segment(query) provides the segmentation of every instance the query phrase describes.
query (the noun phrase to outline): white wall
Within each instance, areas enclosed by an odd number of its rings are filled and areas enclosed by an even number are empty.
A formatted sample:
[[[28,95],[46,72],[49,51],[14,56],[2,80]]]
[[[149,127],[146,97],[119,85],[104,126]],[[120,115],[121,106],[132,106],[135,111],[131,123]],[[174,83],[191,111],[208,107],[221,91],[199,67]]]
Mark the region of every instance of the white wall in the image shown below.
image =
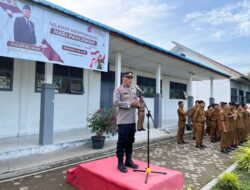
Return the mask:
[[[41,93],[35,93],[35,62],[25,60],[15,59],[14,67],[13,90],[11,91],[0,91],[0,138],[4,137],[19,136],[34,134],[38,134],[39,133]],[[84,87],[85,93],[82,95],[60,94],[55,94],[54,121],[54,131],[61,131],[86,127],[86,120],[87,114],[96,111],[100,105],[100,73],[98,72],[88,70],[84,70]]]
[[[35,93],[35,62],[25,60],[15,59],[14,67],[13,90],[9,92],[7,91],[0,91],[0,138],[7,137],[29,135],[39,133],[41,93]],[[101,74],[99,71],[84,70],[84,95],[59,94],[55,94],[54,117],[54,131],[64,131],[77,128],[83,128],[87,126],[86,119],[89,113],[97,111],[100,107]],[[163,100],[162,113],[163,121],[174,120],[178,119],[176,111],[178,106],[177,104],[179,100],[169,100],[169,82],[172,81],[184,83],[188,82],[185,80],[170,78],[162,75],[161,78],[163,83],[162,84]],[[124,67],[123,67],[121,72],[129,71],[133,71],[135,76],[139,75],[152,78],[156,78],[155,73],[151,73],[137,70],[137,71]],[[154,118],[154,98],[144,98],[152,115]],[[137,83],[136,76],[133,85]]]
[[[214,80],[214,94],[215,102],[218,103],[222,101],[230,102],[231,97],[230,96],[230,80],[228,79],[224,79],[226,80]],[[201,100],[205,101],[206,105],[209,105],[210,91],[210,80],[205,80],[207,81],[196,81],[192,82],[193,86],[193,92],[194,100]]]
[[[14,136],[18,135],[19,121],[19,94],[20,88],[19,84],[21,83],[20,78],[20,72],[21,64],[19,63],[14,65],[14,74],[15,72],[13,79],[15,81],[20,81],[13,84],[13,91],[0,91],[0,137],[13,136]]]
[[[170,121],[176,121],[178,118],[177,111],[178,107],[178,103],[179,101],[183,101],[184,103],[184,109],[187,109],[187,100],[173,99],[169,99],[170,89],[170,81],[175,82],[186,84],[187,84],[187,80],[176,78],[166,76],[166,89],[165,87],[166,93],[166,100],[165,104],[163,104],[165,108],[165,115],[166,115],[165,119],[167,122]]]

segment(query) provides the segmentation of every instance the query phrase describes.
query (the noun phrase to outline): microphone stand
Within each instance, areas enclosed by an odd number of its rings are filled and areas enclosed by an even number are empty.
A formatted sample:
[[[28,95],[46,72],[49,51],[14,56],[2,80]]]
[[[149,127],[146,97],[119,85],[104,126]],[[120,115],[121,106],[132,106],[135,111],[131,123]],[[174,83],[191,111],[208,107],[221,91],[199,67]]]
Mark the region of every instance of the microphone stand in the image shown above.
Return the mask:
[[[157,127],[155,123],[153,118],[152,117],[151,113],[146,104],[144,100],[145,99],[143,99],[145,107],[147,111],[146,117],[147,115],[147,168],[144,169],[146,170],[141,170],[135,169],[132,171],[137,172],[145,172],[146,174],[145,184],[147,184],[149,174],[152,173],[162,174],[166,175],[168,173],[164,172],[152,171],[150,167],[150,157],[149,159],[150,151],[150,139],[149,135],[151,134],[149,132],[150,128],[149,123],[149,119],[150,117],[153,123],[155,128],[157,129]],[[141,97],[141,95],[138,96]]]

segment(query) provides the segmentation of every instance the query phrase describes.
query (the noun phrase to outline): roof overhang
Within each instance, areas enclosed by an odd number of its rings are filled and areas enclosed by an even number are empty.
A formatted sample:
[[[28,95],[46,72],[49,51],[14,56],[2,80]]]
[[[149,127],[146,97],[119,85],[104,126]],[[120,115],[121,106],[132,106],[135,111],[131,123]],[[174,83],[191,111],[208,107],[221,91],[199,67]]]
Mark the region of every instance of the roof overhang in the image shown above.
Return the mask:
[[[128,67],[132,69],[142,70],[143,71],[156,73],[157,64],[161,64],[161,71],[163,75],[184,79],[189,79],[190,73],[194,74],[193,75],[192,79],[196,81],[203,80],[209,80],[210,78],[217,79],[225,79],[230,77],[230,76],[215,70],[195,61],[186,58],[179,55],[175,55],[174,53],[170,53],[163,49],[157,49],[153,47],[135,42],[135,41],[130,40],[111,33],[110,37],[109,54],[109,60],[111,64],[115,64],[115,58],[116,52],[122,52],[122,65]]]

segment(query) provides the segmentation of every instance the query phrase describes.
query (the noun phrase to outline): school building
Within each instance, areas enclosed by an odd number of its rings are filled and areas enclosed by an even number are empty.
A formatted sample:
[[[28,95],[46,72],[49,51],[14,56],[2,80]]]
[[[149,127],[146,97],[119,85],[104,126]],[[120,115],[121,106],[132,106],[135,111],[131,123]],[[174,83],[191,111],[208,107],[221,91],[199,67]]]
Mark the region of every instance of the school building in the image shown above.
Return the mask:
[[[106,46],[108,47],[108,51],[107,70],[101,71],[97,68],[85,68],[78,66],[78,62],[65,61],[60,63],[60,59],[56,56],[56,64],[47,53],[45,58],[40,59],[40,54],[27,51],[24,57],[23,52],[13,50],[19,48],[20,43],[11,43],[16,47],[11,47],[12,54],[8,51],[4,51],[5,46],[0,48],[0,138],[9,137],[18,137],[36,134],[40,134],[39,143],[42,145],[53,143],[53,133],[60,131],[67,131],[87,128],[86,118],[89,114],[94,112],[101,108],[107,108],[112,106],[112,98],[114,87],[121,85],[121,72],[132,71],[135,75],[132,86],[138,85],[145,93],[145,100],[158,126],[163,127],[166,122],[172,122],[176,124],[178,101],[183,100],[189,107],[193,104],[193,100],[201,95],[193,93],[197,85],[192,81],[199,81],[198,83],[212,79],[214,81],[209,84],[210,93],[206,93],[208,98],[214,98],[219,101],[221,94],[218,97],[214,88],[223,81],[231,81],[230,77],[232,74],[208,64],[202,60],[196,60],[165,49],[149,43],[125,33],[85,17],[48,2],[35,0],[25,1],[18,0],[16,5],[11,5],[14,13],[18,6],[21,8],[24,4],[28,4],[32,9],[32,16],[36,10],[52,13],[64,19],[70,23],[83,25],[96,31],[98,35],[103,32],[108,35]],[[57,34],[58,43],[61,43],[61,37],[66,34],[67,27],[59,29],[66,33]],[[0,17],[8,17],[6,11],[3,7],[0,11]],[[72,45],[75,39],[67,39],[68,46]],[[71,52],[77,50],[76,45],[70,49],[63,49]],[[228,85],[226,94],[230,97],[230,88]],[[27,48],[33,48],[33,45],[26,46],[21,46]],[[6,18],[6,23],[10,19],[14,16]],[[201,93],[200,87],[197,91]],[[35,28],[36,32],[40,28]],[[84,50],[80,53],[86,53]],[[54,50],[58,47],[54,46]],[[233,82],[238,82],[233,79]],[[222,99],[226,101],[229,99]]]

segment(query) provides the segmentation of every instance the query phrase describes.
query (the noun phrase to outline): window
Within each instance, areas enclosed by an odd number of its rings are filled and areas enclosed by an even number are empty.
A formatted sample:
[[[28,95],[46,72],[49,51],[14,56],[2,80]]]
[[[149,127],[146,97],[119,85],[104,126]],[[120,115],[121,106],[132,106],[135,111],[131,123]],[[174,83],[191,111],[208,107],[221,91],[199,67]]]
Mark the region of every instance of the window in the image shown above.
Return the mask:
[[[0,55],[0,90],[5,91],[12,91],[13,81],[13,76],[14,60],[13,58],[1,57]]]
[[[36,62],[36,74],[35,81],[36,79],[35,86],[35,90],[36,92],[40,92],[42,89],[42,85],[44,81],[45,65],[45,63],[43,62]]]
[[[187,90],[187,85],[185,84],[174,82],[170,81],[170,99],[185,99],[184,91],[185,93]]]
[[[244,91],[243,90],[239,90],[239,101],[240,103],[244,103],[245,101],[244,95]]]
[[[66,66],[55,64],[53,66],[53,83],[56,87],[56,92],[60,93],[75,94],[83,94],[84,90],[83,89],[83,69],[79,68]],[[40,92],[41,90],[42,84],[44,80],[45,66],[46,65],[42,62],[37,62],[36,65],[36,92]]]
[[[156,93],[156,79],[150,78],[147,77],[137,76],[137,85],[142,89],[145,94],[144,93],[144,97],[154,97],[154,96]],[[162,93],[162,80],[161,83],[161,88],[160,92]]]
[[[246,92],[246,103],[250,103],[250,92]]]
[[[231,102],[237,103],[238,102],[237,89],[233,88],[231,88]]]

